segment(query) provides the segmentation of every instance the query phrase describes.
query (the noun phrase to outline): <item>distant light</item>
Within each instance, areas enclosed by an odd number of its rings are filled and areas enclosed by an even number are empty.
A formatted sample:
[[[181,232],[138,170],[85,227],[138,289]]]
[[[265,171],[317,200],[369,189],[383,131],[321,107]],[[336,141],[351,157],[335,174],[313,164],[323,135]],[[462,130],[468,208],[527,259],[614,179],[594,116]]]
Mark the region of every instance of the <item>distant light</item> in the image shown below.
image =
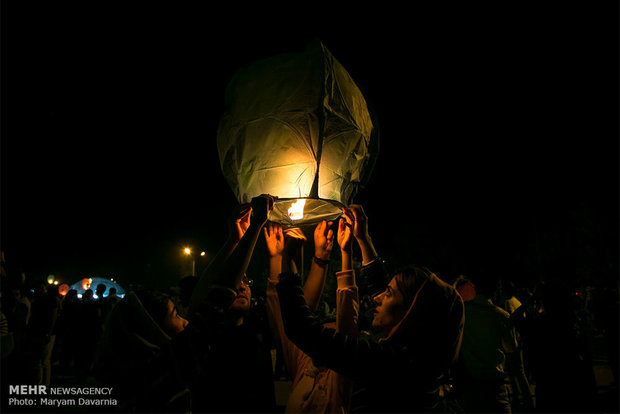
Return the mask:
[[[106,292],[113,287],[117,289],[117,295],[124,294],[125,292],[122,286],[118,285],[118,280],[115,278],[115,282],[111,282],[107,275],[106,277],[94,277],[86,279],[86,289],[83,285],[84,279],[80,280],[70,285],[70,289],[75,289],[78,293],[83,294],[88,289],[96,290],[93,288],[99,284],[103,284],[107,287]],[[106,293],[102,294],[104,295],[98,294],[98,298],[106,297]]]
[[[206,254],[206,252],[202,251],[200,254],[200,256],[205,256]]]
[[[58,285],[59,283],[57,280],[53,282],[54,285]]]
[[[185,254],[191,254],[191,250],[189,248],[185,248],[184,250]]]

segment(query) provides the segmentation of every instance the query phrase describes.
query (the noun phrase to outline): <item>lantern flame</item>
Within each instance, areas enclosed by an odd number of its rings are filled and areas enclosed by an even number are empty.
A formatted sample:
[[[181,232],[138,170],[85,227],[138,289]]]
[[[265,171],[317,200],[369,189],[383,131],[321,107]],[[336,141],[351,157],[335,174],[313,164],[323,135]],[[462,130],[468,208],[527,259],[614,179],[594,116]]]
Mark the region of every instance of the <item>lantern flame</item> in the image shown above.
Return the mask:
[[[299,199],[291,205],[291,206],[288,210],[288,215],[291,220],[299,220],[303,218],[303,214],[304,208],[306,201],[306,199]]]

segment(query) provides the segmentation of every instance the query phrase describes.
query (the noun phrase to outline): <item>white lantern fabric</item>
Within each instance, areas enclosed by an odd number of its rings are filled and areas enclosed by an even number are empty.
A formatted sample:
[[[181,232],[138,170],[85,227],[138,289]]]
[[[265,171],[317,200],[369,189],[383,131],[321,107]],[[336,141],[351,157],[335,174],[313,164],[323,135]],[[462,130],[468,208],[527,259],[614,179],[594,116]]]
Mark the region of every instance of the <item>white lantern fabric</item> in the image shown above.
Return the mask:
[[[270,219],[288,227],[336,219],[341,213],[340,207],[349,203],[361,186],[367,182],[378,152],[378,135],[364,96],[343,66],[338,62],[319,40],[310,43],[305,52],[284,54],[257,61],[236,72],[226,90],[226,111],[218,126],[217,143],[221,166],[224,175],[240,203],[244,203],[261,194],[269,194],[279,197]],[[307,198],[302,219],[292,219],[287,212],[292,203],[301,198]]]

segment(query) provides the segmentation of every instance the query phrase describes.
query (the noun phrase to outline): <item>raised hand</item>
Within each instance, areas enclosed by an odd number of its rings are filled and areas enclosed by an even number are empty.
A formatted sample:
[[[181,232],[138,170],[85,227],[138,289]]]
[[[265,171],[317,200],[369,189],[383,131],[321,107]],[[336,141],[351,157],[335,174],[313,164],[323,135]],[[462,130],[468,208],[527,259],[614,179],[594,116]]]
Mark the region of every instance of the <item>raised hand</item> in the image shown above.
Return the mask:
[[[350,251],[352,243],[353,237],[353,230],[355,226],[355,218],[352,211],[346,208],[343,211],[343,216],[341,220],[339,220],[338,227],[337,240],[339,245],[342,250]]]
[[[250,224],[250,216],[252,211],[252,207],[249,203],[245,203],[238,206],[233,212],[230,217],[229,222],[229,237],[234,243],[238,243],[241,239],[247,230]]]
[[[351,204],[348,210],[352,213],[354,222],[353,229],[353,235],[358,243],[362,254],[362,264],[364,265],[368,264],[377,258],[378,255],[370,237],[368,229],[368,219],[361,205]]]
[[[329,260],[330,255],[333,247],[334,233],[330,227],[334,223],[330,222],[323,221],[317,225],[314,232],[315,256],[320,259],[325,260]]]
[[[282,227],[279,223],[268,222],[263,229],[267,246],[269,256],[272,257],[281,256],[283,252],[285,239]]]
[[[365,213],[362,206],[357,204],[353,204],[349,206],[348,210],[352,213],[354,222],[353,231],[353,236],[358,240],[369,240],[370,238],[368,230],[368,218]]]

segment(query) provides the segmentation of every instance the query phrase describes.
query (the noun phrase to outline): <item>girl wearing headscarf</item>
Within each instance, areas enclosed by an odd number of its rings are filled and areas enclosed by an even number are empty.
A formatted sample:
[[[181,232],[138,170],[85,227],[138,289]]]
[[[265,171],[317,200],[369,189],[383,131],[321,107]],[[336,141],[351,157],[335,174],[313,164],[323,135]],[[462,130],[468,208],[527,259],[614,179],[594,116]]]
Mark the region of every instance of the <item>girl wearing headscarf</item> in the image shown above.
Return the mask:
[[[463,301],[455,289],[424,267],[412,266],[400,270],[389,280],[382,261],[377,255],[367,231],[367,219],[361,207],[353,205],[349,207],[355,218],[354,235],[362,251],[363,263],[361,277],[372,291],[384,286],[383,290],[374,297],[375,309],[372,322],[372,328],[385,334],[379,341],[361,339],[343,334],[323,326],[311,312],[305,302],[300,276],[290,271],[289,260],[298,254],[299,244],[290,243],[283,256],[282,271],[277,288],[286,336],[305,353],[340,374],[353,378],[357,387],[351,402],[351,411],[370,412],[437,412],[442,410],[440,391],[441,382],[458,355],[464,322]]]

